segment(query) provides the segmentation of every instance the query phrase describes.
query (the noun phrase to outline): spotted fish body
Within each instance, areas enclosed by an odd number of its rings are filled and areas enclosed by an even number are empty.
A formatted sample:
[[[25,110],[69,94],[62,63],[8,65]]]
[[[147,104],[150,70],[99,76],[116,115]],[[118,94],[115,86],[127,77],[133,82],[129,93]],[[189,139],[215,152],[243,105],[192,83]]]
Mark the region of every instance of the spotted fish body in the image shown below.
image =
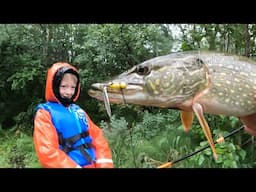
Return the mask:
[[[125,72],[109,82],[126,82],[127,87],[123,91],[124,96],[126,103],[165,108],[178,108],[186,110],[191,110],[190,104],[196,95],[204,91],[203,96],[199,98],[198,102],[204,106],[204,112],[207,113],[240,116],[251,114],[256,112],[256,104],[255,100],[256,94],[256,63],[246,58],[235,56],[229,56],[222,53],[200,52],[187,52],[182,53],[176,53],[151,59],[140,64]],[[92,85],[93,89],[89,90],[89,95],[103,101],[102,91],[103,85],[109,83],[105,82],[103,83],[97,83]],[[121,91],[117,89],[108,89],[108,95],[111,103],[123,103],[123,98]]]
[[[208,141],[213,145],[208,125],[203,116],[203,113],[216,114],[231,116],[241,117],[256,113],[256,62],[244,57],[215,52],[181,52],[153,58],[143,62],[137,65],[108,82],[98,83],[93,84],[88,92],[90,96],[103,101],[102,91],[105,84],[112,83],[118,83],[122,82],[126,84],[126,88],[122,90],[108,88],[108,95],[110,103],[123,103],[125,98],[126,103],[148,106],[153,106],[163,108],[171,108],[180,109],[183,113],[182,118],[183,126],[188,130],[192,123],[192,118],[190,113],[195,113],[201,125],[204,129]]]

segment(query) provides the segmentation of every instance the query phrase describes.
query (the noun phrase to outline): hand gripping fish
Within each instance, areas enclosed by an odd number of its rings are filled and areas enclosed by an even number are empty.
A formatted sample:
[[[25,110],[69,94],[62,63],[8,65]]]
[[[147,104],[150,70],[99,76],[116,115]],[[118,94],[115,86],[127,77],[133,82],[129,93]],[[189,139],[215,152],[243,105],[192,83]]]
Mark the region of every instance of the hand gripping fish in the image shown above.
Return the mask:
[[[214,52],[187,52],[179,52],[163,56],[156,57],[145,61],[133,67],[110,81],[101,83],[93,83],[88,93],[90,96],[99,100],[103,100],[103,90],[105,95],[108,95],[107,102],[120,104],[124,101],[129,104],[159,107],[162,108],[169,108],[181,110],[181,120],[185,131],[188,132],[192,124],[194,114],[196,115],[212,150],[215,159],[217,159],[217,155],[209,125],[204,117],[204,113],[231,116],[235,116],[244,120],[252,124],[252,115],[256,113],[256,62],[243,57]]]

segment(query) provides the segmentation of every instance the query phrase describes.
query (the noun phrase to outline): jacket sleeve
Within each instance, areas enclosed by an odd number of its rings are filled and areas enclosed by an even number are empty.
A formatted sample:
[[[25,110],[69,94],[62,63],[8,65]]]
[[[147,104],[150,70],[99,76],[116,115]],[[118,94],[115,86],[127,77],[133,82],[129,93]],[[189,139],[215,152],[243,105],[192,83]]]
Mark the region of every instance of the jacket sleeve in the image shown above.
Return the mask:
[[[111,150],[109,146],[108,142],[105,137],[102,130],[96,125],[93,122],[86,113],[87,122],[88,120],[88,125],[89,133],[93,140],[93,142],[92,143],[95,148],[96,154],[96,162],[95,167],[98,168],[112,168],[114,167],[112,159],[112,155]]]
[[[41,109],[39,109],[36,114],[35,118],[34,119],[34,130],[33,135],[35,150],[39,160],[43,167],[50,168],[72,168],[79,167],[77,163],[72,160],[66,153],[59,149],[58,136],[56,130],[53,125],[51,119],[50,113],[48,111]]]

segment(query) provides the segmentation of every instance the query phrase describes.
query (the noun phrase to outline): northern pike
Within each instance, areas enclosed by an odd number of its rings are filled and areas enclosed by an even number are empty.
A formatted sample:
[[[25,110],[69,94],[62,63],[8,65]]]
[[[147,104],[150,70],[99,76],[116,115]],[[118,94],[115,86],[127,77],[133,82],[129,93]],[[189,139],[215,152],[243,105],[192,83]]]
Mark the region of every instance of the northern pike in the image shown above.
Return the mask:
[[[92,84],[91,89],[87,92],[90,96],[99,100],[103,100],[103,90],[107,87],[105,91],[108,95],[109,102],[119,104],[123,103],[139,105],[177,109],[181,111],[181,120],[185,131],[189,131],[193,121],[193,113],[197,117],[212,150],[215,159],[217,159],[217,155],[209,126],[204,117],[204,113],[211,114],[231,116],[235,116],[239,118],[245,118],[250,115],[256,113],[256,62],[248,58],[240,56],[232,55],[216,52],[180,52],[156,57],[145,61],[124,72],[111,80],[105,82]],[[109,85],[116,85],[121,83],[127,85],[122,88],[114,88]]]

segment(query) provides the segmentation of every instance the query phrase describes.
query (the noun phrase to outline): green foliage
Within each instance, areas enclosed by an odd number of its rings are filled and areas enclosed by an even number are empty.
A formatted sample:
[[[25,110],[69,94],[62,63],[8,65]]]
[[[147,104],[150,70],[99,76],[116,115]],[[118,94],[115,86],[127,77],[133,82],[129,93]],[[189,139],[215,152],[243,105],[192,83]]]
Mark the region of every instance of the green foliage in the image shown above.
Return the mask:
[[[196,155],[192,157],[188,160],[191,168],[199,168],[197,167],[204,168],[213,168],[211,167],[220,168],[238,168],[245,167],[249,166],[242,162],[244,162],[246,155],[246,151],[242,149],[237,145],[229,141],[226,141],[226,142],[216,145],[216,149],[218,156],[217,161],[213,160],[213,157],[212,152],[210,148],[208,148],[199,155]],[[196,150],[198,150],[208,144],[207,141],[205,141],[200,143],[200,147],[196,148]]]
[[[110,145],[113,151],[113,157],[116,168],[127,168],[131,167],[138,168],[155,168],[166,162],[176,161],[200,149],[208,144],[203,132],[197,121],[195,121],[190,132],[185,134],[179,118],[179,112],[172,110],[162,112],[152,113],[145,111],[142,113],[138,112],[143,118],[139,121],[135,121],[131,124],[127,122],[125,116],[118,117],[114,115],[109,123],[102,121],[101,125],[106,131],[111,127],[111,132],[108,131],[105,132],[110,142]],[[253,167],[252,163],[247,161],[248,157],[248,153],[247,150],[242,148],[241,142],[246,138],[244,134],[240,132],[227,139],[224,143],[220,143],[215,145],[217,151],[218,157],[217,161],[214,160],[210,147],[192,156],[188,156],[187,158],[177,162],[173,167],[180,168],[230,168]],[[207,116],[209,124],[216,125],[216,127],[212,127],[212,134],[215,141],[219,137],[227,135],[233,126],[238,126],[238,119],[233,117],[215,116],[213,117]]]
[[[129,145],[130,136],[129,129],[127,126],[128,124],[124,118],[117,119],[115,118],[117,117],[113,116],[111,118],[111,122],[109,123],[103,122],[102,121],[100,126],[102,127],[106,136],[109,140],[109,144],[112,148],[113,158],[115,162],[115,166],[119,168],[125,167],[125,162],[127,161],[127,157],[129,160],[131,156],[130,143]]]
[[[19,71],[14,74],[7,79],[7,82],[12,82],[11,87],[12,90],[16,90],[23,89],[28,81],[32,81],[34,76],[35,76],[39,73],[35,70],[37,69],[31,69],[26,67],[21,71]]]
[[[177,145],[181,151],[186,152],[189,150],[191,142],[190,138],[185,136],[178,136],[182,133],[184,134],[182,129],[180,127],[178,133],[176,130],[175,123],[171,124],[168,120],[177,118],[177,113],[173,111],[170,111],[165,114],[159,113],[155,114],[145,111],[142,120],[137,122],[133,122],[130,127],[124,117],[117,118],[114,114],[109,125],[103,121],[100,126],[105,130],[111,127],[111,132],[106,131],[105,133],[108,138],[111,147],[113,151],[113,157],[115,164],[116,168],[127,167],[155,167],[161,163],[174,158],[178,156]],[[182,147],[184,148],[180,147],[180,143],[182,146],[185,142],[187,144]],[[169,115],[175,113],[174,117]]]
[[[1,160],[0,161],[0,167],[5,168],[35,168],[40,167],[40,165],[35,154],[33,142],[32,137],[23,133],[19,131],[14,132],[11,130],[1,130],[1,140],[0,140],[2,144],[0,147]]]

